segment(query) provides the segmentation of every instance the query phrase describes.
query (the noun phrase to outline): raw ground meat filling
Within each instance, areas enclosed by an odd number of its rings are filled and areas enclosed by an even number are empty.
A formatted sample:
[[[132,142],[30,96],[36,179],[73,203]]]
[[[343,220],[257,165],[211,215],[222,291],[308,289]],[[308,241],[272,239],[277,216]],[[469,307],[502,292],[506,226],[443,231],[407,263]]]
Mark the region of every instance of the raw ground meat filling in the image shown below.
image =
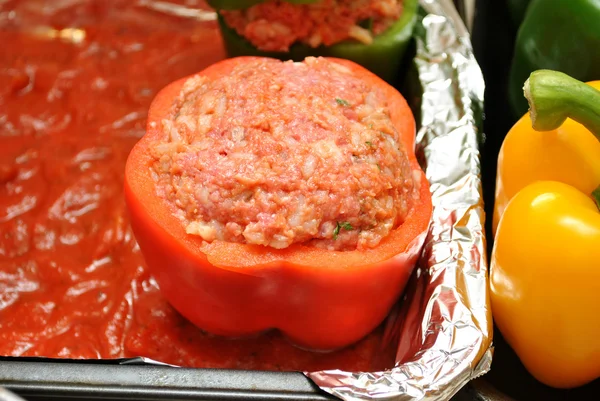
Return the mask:
[[[260,50],[269,51],[288,51],[291,45],[300,42],[315,48],[321,45],[329,46],[345,40],[353,40],[368,44],[373,41],[373,37],[384,32],[398,20],[402,12],[402,0],[320,0],[313,4],[297,5],[279,0],[269,0],[244,10],[226,11],[220,12],[228,26],[232,27],[240,35],[244,37]]]
[[[218,240],[269,246],[280,249],[296,243],[336,250],[360,250],[374,247],[393,229],[404,221],[415,192],[410,165],[389,114],[384,96],[375,88],[370,87],[340,64],[324,59],[310,58],[301,63],[263,59],[238,65],[230,74],[214,79],[198,76],[188,79],[172,108],[171,118],[162,121],[163,137],[153,146],[153,171],[157,194],[168,201],[190,235],[197,235],[208,241]]]

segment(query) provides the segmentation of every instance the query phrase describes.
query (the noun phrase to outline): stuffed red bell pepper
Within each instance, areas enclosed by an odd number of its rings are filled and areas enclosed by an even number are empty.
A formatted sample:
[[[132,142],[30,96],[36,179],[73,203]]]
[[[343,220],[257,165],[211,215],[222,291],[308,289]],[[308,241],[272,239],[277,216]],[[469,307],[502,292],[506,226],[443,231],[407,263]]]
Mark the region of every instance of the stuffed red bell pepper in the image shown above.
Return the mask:
[[[429,185],[414,155],[415,119],[401,94],[372,73],[349,61],[313,57],[301,62],[284,62],[267,58],[242,57],[222,61],[193,76],[172,83],[159,93],[150,108],[147,132],[130,153],[126,168],[125,188],[132,224],[139,246],[164,295],[179,312],[203,330],[220,335],[245,336],[276,327],[302,347],[325,350],[347,346],[363,337],[380,324],[400,295],[410,275],[428,230],[432,209]]]

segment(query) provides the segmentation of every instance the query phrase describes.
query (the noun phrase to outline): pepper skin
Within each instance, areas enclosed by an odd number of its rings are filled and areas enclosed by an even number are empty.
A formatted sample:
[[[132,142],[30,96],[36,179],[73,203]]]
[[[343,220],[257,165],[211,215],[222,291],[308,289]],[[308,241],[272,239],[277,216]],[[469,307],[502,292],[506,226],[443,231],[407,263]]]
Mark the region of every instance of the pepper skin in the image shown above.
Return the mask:
[[[523,20],[528,7],[531,0],[507,0],[507,5],[510,15],[513,24],[517,27],[520,25]]]
[[[537,162],[544,163],[541,167],[554,165],[555,174],[563,170],[565,182],[548,181],[541,177],[536,181],[532,175],[528,186],[523,179],[515,182],[523,186],[509,202],[499,220],[491,258],[490,281],[490,296],[495,323],[505,339],[531,374],[544,384],[558,388],[571,388],[581,386],[600,377],[600,325],[597,318],[600,304],[600,194],[598,190],[600,182],[599,157],[593,158],[585,147],[600,136],[600,92],[561,73],[546,71],[536,71],[525,86],[526,95],[530,101],[532,118],[518,123],[523,129],[511,133],[515,136],[530,137],[533,131],[524,128],[525,121],[530,121],[540,136],[535,138],[542,147],[527,155],[531,160],[518,160],[527,164]],[[563,123],[567,116],[585,125],[587,129],[573,122]],[[533,149],[532,142],[525,142],[524,154]],[[573,177],[568,174],[585,173],[586,162],[588,171],[585,177]],[[580,188],[568,184],[575,181],[580,184]],[[559,146],[564,146],[565,155],[561,155]],[[505,162],[513,161],[504,153]],[[586,159],[577,160],[578,153]],[[544,143],[544,135],[548,136],[548,143]],[[582,141],[575,146],[574,141]]]
[[[179,95],[186,78],[170,84],[157,95],[150,108],[146,135],[135,145],[127,160],[125,176],[125,196],[134,233],[147,264],[159,284],[162,293],[179,312],[197,326],[211,333],[235,337],[253,335],[272,328],[280,329],[293,342],[307,349],[328,350],[344,347],[361,339],[383,321],[402,292],[412,272],[428,230],[432,209],[430,188],[414,154],[415,122],[409,107],[401,94],[369,71],[347,60],[329,59],[349,69],[371,86],[380,88],[387,98],[392,121],[399,132],[413,170],[413,175],[420,184],[418,198],[410,200],[410,212],[405,222],[385,237],[377,247],[363,251],[333,251],[296,244],[282,250],[258,245],[214,241],[209,244],[197,236],[187,235],[182,224],[166,202],[155,195],[154,183],[149,167],[153,161],[148,150],[154,136],[162,135],[160,122],[169,115],[173,101]],[[228,74],[235,66],[255,59],[250,56],[221,61],[199,73],[209,79]]]
[[[329,47],[323,46],[315,48],[302,44],[296,44],[291,47],[289,52],[268,52],[259,50],[234,30],[226,25],[223,19],[219,15],[219,24],[227,52],[230,57],[245,56],[271,57],[286,60],[302,61],[309,56],[333,57],[351,60],[361,65],[391,84],[397,83],[404,55],[412,37],[413,28],[416,22],[418,7],[418,0],[404,0],[402,14],[399,20],[385,32],[375,37],[373,43],[368,45],[353,41],[342,42]]]
[[[549,69],[563,72],[579,80],[590,81],[600,77],[600,4],[597,0],[531,0],[519,29],[514,51],[509,80],[509,98],[515,119],[527,112],[527,102],[522,95],[522,85],[532,72],[539,69]]]

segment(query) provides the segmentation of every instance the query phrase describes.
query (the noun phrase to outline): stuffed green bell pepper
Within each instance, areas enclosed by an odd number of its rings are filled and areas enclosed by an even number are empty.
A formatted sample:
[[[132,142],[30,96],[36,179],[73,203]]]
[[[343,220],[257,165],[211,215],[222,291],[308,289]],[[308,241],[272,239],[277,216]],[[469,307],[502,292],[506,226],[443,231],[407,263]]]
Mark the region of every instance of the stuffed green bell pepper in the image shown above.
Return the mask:
[[[264,56],[287,60],[301,61],[308,56],[336,57],[351,60],[365,67],[390,83],[396,83],[405,52],[410,42],[417,15],[418,0],[367,0],[359,2],[347,0],[208,0],[209,4],[217,10],[223,39],[229,56]]]

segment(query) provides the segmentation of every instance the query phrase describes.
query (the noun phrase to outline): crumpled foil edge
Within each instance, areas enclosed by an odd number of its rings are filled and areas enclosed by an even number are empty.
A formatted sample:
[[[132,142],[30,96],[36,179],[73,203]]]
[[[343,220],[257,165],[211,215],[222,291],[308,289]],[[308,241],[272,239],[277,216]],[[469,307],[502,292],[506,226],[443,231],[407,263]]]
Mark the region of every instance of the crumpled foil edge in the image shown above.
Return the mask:
[[[419,0],[423,12],[415,30],[416,52],[415,65],[422,90],[420,113],[420,128],[417,134],[417,147],[424,159],[424,168],[431,187],[434,208],[432,222],[421,261],[397,317],[388,324],[388,329],[397,332],[398,349],[395,368],[382,372],[347,372],[336,370],[305,373],[309,378],[323,390],[344,400],[448,400],[469,381],[489,371],[493,353],[492,340],[493,330],[487,279],[487,262],[479,146],[482,137],[481,122],[483,114],[484,82],[482,73],[474,57],[469,35],[451,0]]]

